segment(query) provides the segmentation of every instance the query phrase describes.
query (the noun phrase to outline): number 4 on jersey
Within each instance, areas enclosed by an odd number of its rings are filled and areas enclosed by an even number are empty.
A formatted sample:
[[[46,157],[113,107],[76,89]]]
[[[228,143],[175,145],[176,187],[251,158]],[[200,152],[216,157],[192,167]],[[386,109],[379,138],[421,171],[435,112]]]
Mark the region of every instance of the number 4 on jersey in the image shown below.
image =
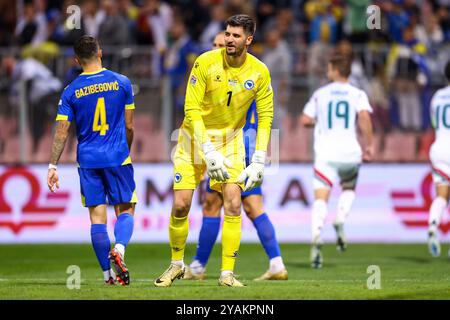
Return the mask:
[[[93,125],[93,131],[95,132],[99,131],[101,136],[105,135],[107,130],[109,129],[109,125],[106,122],[106,113],[104,97],[102,97],[98,99],[95,111]]]

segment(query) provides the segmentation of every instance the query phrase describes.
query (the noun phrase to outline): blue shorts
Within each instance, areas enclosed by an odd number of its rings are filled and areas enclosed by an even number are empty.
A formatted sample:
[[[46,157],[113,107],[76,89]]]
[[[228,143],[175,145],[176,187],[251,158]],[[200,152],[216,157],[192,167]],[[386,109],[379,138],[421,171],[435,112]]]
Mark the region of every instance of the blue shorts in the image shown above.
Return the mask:
[[[87,207],[105,204],[115,205],[123,203],[136,203],[137,201],[136,193],[135,189],[134,172],[132,164],[127,164],[127,165],[115,167],[94,169],[82,168],[78,168],[80,179],[81,194],[83,206]]]
[[[251,195],[258,195],[262,196],[262,190],[261,186],[258,186],[248,191],[244,192],[241,193],[241,198],[244,198]],[[208,179],[206,185],[206,192],[211,193],[215,192],[215,190],[212,190],[210,187],[210,179]]]

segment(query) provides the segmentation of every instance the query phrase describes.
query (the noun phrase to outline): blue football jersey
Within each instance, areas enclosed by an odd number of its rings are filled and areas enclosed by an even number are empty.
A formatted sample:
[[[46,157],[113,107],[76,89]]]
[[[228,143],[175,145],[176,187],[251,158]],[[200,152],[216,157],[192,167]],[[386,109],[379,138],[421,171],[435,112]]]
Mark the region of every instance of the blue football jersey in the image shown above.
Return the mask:
[[[245,125],[243,129],[244,141],[246,153],[246,164],[249,165],[253,154],[255,150],[256,146],[257,129],[258,121],[255,99],[252,103],[250,106],[246,116],[246,121]]]
[[[91,73],[82,73],[70,84],[63,91],[58,108],[57,120],[75,121],[78,141],[77,154],[77,160],[80,168],[104,168],[120,166],[131,162],[126,136],[125,119],[125,109],[134,109],[133,93],[130,80],[125,76],[105,69]]]

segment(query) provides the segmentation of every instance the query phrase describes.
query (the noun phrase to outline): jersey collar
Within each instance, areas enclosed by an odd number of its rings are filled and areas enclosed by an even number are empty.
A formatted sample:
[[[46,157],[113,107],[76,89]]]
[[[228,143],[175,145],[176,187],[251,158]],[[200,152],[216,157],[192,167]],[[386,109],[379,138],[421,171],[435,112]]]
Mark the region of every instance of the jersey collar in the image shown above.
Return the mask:
[[[240,70],[246,65],[248,58],[248,51],[246,54],[246,58],[243,64],[239,67],[233,67],[229,65],[226,59],[226,48],[224,48],[222,52],[223,62],[223,68],[226,69],[236,70]]]
[[[90,72],[84,72],[79,75],[91,75],[99,73],[105,70],[106,70],[106,68],[102,68],[102,69],[96,71]]]

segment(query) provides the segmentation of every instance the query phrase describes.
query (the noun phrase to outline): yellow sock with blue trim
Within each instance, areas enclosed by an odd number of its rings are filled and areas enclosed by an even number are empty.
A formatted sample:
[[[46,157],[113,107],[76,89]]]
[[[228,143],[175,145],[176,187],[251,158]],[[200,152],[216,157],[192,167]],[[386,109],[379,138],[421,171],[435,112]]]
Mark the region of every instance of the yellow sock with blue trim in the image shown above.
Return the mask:
[[[169,238],[171,250],[172,257],[172,261],[182,261],[184,257],[184,254],[186,243],[189,227],[188,216],[182,217],[175,217],[171,215],[170,219],[169,230]]]
[[[241,237],[241,221],[242,223],[241,215],[237,216],[233,216],[225,215],[224,220],[222,232],[222,271],[233,271],[236,259],[240,245]]]

